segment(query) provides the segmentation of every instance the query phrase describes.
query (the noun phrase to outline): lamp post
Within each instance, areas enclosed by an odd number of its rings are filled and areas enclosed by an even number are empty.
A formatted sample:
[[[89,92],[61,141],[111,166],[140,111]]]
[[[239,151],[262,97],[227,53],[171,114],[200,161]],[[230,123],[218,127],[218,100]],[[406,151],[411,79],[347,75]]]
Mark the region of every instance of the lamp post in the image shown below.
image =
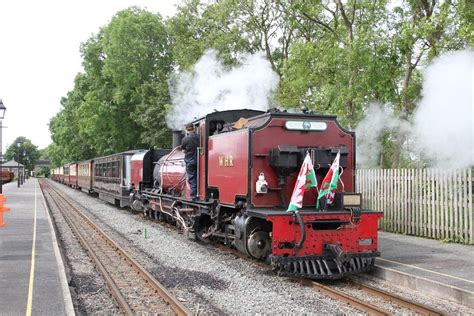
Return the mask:
[[[3,159],[2,142],[2,128],[3,128],[2,124],[2,120],[4,119],[6,108],[1,99],[0,100],[0,194],[4,193],[3,192],[2,190],[3,182],[2,167],[3,163]]]
[[[27,166],[29,166],[29,156],[27,156],[24,158],[25,164],[24,163],[25,167],[24,172],[24,177],[23,181],[26,182],[26,181],[29,177],[29,169],[26,169]],[[26,151],[25,154],[26,156]]]
[[[26,165],[25,161],[26,159],[26,153],[23,149],[22,156],[22,158],[21,162],[23,166],[22,168],[21,185],[23,185],[25,181],[25,177]]]
[[[21,142],[18,141],[17,144],[17,159],[18,157],[17,166],[17,186],[19,189],[20,185],[20,156],[20,152]]]

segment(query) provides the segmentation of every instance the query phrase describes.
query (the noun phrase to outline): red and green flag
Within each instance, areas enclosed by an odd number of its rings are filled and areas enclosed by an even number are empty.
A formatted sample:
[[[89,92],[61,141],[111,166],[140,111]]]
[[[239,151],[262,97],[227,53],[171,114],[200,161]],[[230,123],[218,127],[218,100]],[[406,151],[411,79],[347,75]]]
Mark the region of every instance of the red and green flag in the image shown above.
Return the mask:
[[[294,188],[289,206],[287,212],[294,211],[302,207],[303,202],[303,198],[306,188],[317,187],[317,181],[314,169],[310,155],[307,153],[302,165]]]
[[[339,173],[339,168],[340,152],[338,152],[335,159],[332,164],[328,172],[322,182],[317,199],[317,203],[316,207],[319,208],[319,200],[326,195],[327,203],[331,205],[334,201],[334,193],[337,188],[340,174]]]

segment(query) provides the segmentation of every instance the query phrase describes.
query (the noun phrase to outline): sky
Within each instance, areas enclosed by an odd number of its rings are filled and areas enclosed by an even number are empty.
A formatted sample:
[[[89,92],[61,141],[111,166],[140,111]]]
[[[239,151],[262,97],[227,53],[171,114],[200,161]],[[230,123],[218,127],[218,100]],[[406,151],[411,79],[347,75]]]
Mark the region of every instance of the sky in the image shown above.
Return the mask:
[[[0,4],[0,97],[7,108],[3,122],[2,137],[3,152],[18,136],[24,136],[40,149],[47,147],[51,142],[48,126],[49,120],[61,109],[60,100],[72,89],[75,75],[82,70],[79,48],[81,43],[98,33],[99,29],[107,24],[115,13],[131,6],[138,6],[152,12],[158,12],[165,18],[174,15],[179,0],[44,0],[17,0],[13,1],[3,0]]]

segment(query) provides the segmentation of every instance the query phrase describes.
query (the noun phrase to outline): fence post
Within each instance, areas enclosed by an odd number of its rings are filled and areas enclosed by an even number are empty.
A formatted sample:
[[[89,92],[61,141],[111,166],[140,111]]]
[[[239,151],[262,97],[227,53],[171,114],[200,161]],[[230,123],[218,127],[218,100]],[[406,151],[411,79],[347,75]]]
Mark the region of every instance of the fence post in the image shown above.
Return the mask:
[[[468,199],[466,199],[468,204],[468,212],[470,215],[470,244],[474,244],[474,219],[473,206],[472,193],[473,195],[472,188],[473,184],[472,179],[472,169],[469,169],[468,172]]]

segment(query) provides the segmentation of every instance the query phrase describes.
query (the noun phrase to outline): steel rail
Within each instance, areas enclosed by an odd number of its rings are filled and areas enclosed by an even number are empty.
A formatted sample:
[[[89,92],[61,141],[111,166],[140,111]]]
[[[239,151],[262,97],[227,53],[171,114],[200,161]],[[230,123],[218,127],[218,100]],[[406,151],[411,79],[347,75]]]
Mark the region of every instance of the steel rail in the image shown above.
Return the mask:
[[[69,225],[74,233],[77,237],[80,243],[87,251],[92,258],[96,267],[98,268],[101,274],[104,278],[106,283],[110,290],[113,297],[114,297],[118,304],[126,315],[133,315],[133,312],[131,308],[110,275],[101,262],[87,241],[83,236],[80,229],[76,225],[67,213],[62,211],[61,208],[57,202],[53,200],[57,207],[61,212],[68,225]]]
[[[291,278],[293,280],[305,286],[314,288],[320,292],[336,300],[344,302],[361,311],[365,312],[369,315],[380,316],[384,316],[391,315],[391,313],[380,308],[379,307],[364,301],[332,288],[324,285],[318,282],[307,279]],[[268,264],[261,262],[257,262],[250,259],[246,256],[240,252],[222,245],[218,245],[218,248],[224,251],[226,251],[244,260],[250,261],[255,264],[259,265],[261,267],[268,267]]]
[[[351,296],[347,294],[329,287],[317,282],[309,280],[302,280],[296,279],[305,285],[314,288],[320,292],[336,300],[344,302],[361,311],[365,312],[369,315],[380,316],[387,316],[392,314],[374,305],[359,299]]]
[[[191,311],[189,310],[180,302],[160,283],[135,260],[128,255],[127,252],[114,241],[80,210],[75,206],[69,202],[67,198],[48,183],[47,185],[49,189],[58,195],[69,207],[73,209],[96,231],[103,237],[106,242],[120,254],[140,275],[159,295],[171,308],[177,315],[192,315]],[[107,283],[109,278],[111,282],[110,287],[112,291],[120,292],[110,276],[106,278]],[[99,269],[105,272],[104,276],[109,274],[108,273],[95,255],[92,256],[97,260]],[[117,302],[122,306],[123,304],[122,300],[128,305],[123,297],[120,299],[118,295]],[[80,235],[80,231],[78,231],[81,241],[87,244],[87,241]],[[87,245],[86,249],[91,249],[89,253],[93,253],[91,248]],[[124,307],[124,311],[129,314],[127,307]],[[134,314],[130,308],[130,315]],[[71,220],[72,225],[74,225]]]
[[[352,279],[349,279],[348,282],[371,294],[378,296],[395,304],[406,308],[416,312],[423,315],[445,315],[444,313],[438,310],[433,308],[403,297],[397,295],[375,287],[368,285]]]

